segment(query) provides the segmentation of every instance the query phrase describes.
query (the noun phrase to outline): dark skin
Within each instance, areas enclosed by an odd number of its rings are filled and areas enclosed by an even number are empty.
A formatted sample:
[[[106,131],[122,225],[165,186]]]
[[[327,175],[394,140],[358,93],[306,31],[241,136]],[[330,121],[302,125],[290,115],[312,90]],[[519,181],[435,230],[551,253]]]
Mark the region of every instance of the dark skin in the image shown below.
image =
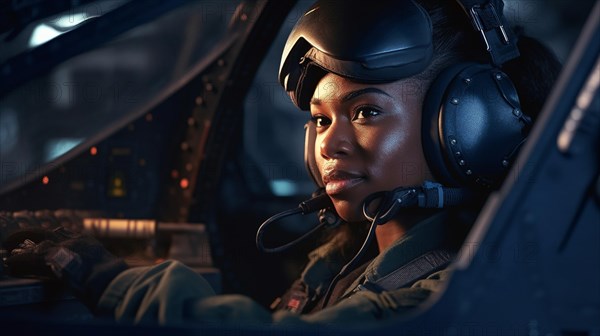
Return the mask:
[[[363,222],[362,205],[365,198],[372,193],[385,190],[391,190],[400,186],[415,186],[432,177],[423,153],[421,139],[421,109],[423,97],[423,90],[413,90],[418,85],[416,81],[404,80],[383,84],[367,84],[357,83],[330,73],[320,81],[312,97],[310,113],[317,126],[317,135],[315,145],[316,162],[322,176],[326,190],[341,218],[350,223]],[[379,250],[382,251],[405,234],[406,230],[421,219],[411,215],[401,214],[394,219],[377,227],[376,234]]]

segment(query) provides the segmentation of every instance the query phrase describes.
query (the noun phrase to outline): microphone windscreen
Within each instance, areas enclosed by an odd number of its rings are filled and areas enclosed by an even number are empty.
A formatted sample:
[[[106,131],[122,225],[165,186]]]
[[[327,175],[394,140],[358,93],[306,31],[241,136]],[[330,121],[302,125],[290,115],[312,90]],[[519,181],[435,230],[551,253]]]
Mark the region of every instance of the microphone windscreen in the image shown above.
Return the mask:
[[[302,213],[305,214],[311,213],[325,208],[331,207],[334,205],[328,195],[324,193],[319,195],[303,202],[298,205],[302,209]]]

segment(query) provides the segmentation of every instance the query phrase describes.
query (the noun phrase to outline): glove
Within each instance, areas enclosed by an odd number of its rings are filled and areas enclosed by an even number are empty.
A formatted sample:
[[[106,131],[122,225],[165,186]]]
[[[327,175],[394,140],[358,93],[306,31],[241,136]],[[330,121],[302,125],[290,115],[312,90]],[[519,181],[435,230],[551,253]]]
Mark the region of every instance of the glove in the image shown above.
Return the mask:
[[[63,228],[63,226],[53,230],[36,229],[20,231],[9,236],[3,245],[9,254],[6,263],[8,274],[19,277],[30,277],[48,280],[59,280],[71,288],[74,292],[93,312],[102,294],[110,282],[120,273],[128,268],[126,264],[106,250],[97,240],[90,236],[72,233]]]

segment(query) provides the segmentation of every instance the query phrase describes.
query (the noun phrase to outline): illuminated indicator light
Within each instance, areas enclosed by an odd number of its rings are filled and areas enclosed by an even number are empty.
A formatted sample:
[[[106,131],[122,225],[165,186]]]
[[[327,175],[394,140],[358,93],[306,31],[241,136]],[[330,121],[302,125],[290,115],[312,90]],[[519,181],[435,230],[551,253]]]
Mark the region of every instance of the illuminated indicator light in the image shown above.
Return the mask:
[[[123,182],[122,179],[117,177],[118,178],[114,178],[113,182],[114,186],[118,188],[123,186]]]
[[[44,176],[42,179],[42,183],[45,185],[49,184],[49,178],[48,176]]]
[[[189,187],[189,180],[185,178],[184,178],[180,180],[180,187],[183,189],[185,189]]]
[[[91,147],[90,150],[90,154],[93,156],[97,155],[98,151],[97,147]]]
[[[115,189],[111,190],[110,195],[114,197],[124,197],[126,194],[124,189],[120,188],[113,188]]]
[[[112,197],[125,197],[127,193],[126,186],[126,180],[124,175],[120,172],[115,172],[115,176],[111,177],[108,191],[108,195]]]

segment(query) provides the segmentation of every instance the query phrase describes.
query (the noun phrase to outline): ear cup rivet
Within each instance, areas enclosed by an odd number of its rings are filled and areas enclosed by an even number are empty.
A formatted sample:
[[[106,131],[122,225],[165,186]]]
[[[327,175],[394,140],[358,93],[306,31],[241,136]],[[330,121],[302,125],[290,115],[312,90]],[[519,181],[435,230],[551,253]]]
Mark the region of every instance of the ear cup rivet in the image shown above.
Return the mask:
[[[464,166],[465,165],[465,161],[464,160],[460,160],[459,163],[460,166]]]
[[[506,167],[510,164],[509,163],[507,160],[503,160],[502,163],[503,166]]]
[[[520,109],[514,109],[513,112],[514,115],[518,117],[520,117],[522,115],[522,111],[521,113]]]
[[[461,156],[461,152],[459,151],[454,154],[457,156]]]
[[[468,175],[472,175],[472,171],[471,170],[467,170],[466,173]]]
[[[459,101],[459,99],[457,98],[452,98],[450,102],[452,103],[450,104],[458,105]]]
[[[458,142],[454,139],[453,139],[450,141],[451,145],[456,145],[457,143]]]
[[[469,84],[471,83],[471,79],[469,78],[465,78],[464,81],[464,83],[468,85]]]
[[[495,77],[497,80],[501,80],[502,79],[502,75],[498,73],[498,74],[495,75]]]

